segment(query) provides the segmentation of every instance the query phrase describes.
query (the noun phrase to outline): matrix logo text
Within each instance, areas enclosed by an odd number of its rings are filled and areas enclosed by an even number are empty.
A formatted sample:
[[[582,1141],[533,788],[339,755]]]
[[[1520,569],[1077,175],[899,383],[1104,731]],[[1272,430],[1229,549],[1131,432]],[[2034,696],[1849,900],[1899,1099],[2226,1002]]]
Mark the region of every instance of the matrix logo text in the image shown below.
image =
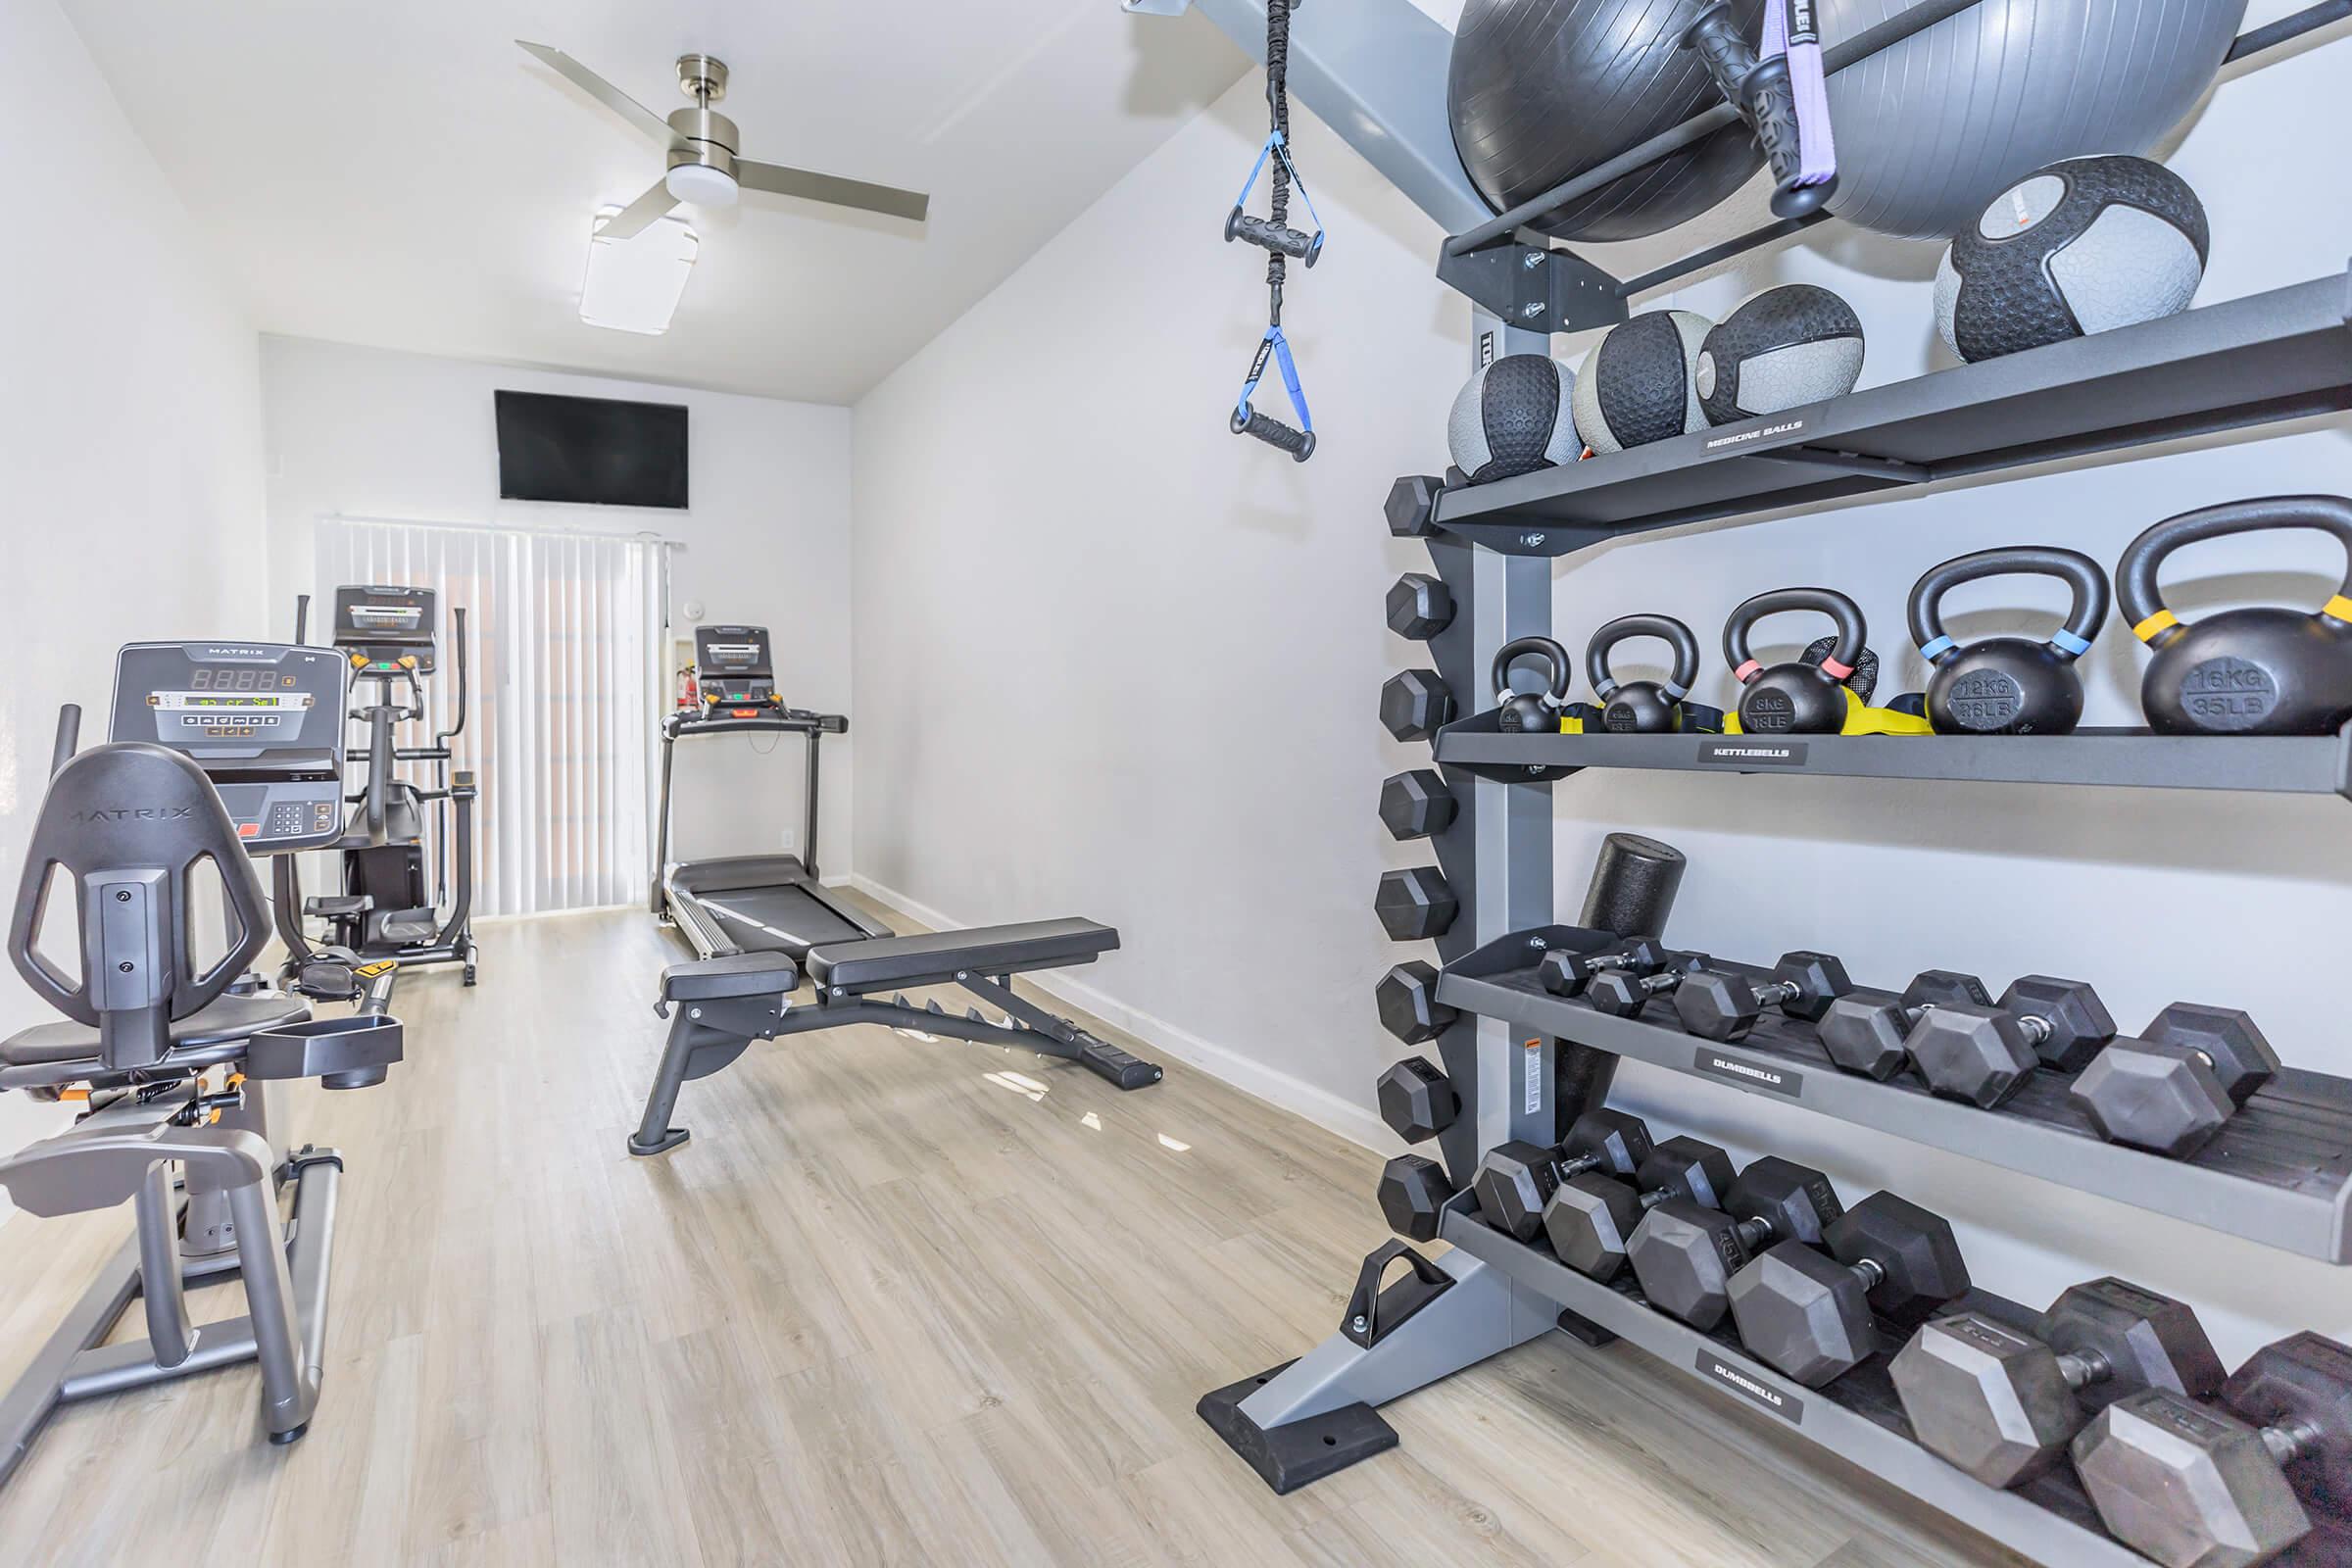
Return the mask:
[[[165,808],[93,808],[72,812],[69,820],[81,822],[139,820],[175,820],[192,817],[192,807],[169,807]]]

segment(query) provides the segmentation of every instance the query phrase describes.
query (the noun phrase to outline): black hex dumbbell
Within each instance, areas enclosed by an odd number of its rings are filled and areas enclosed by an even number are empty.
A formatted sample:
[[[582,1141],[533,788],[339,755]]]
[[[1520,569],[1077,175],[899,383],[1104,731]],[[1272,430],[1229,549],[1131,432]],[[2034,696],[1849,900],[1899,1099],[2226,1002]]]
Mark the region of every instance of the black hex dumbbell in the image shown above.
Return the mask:
[[[1746,1264],[1730,1283],[1731,1309],[1742,1342],[1751,1352],[1796,1382],[1819,1388],[1858,1365],[1879,1348],[1874,1313],[1907,1327],[1969,1288],[1970,1278],[1948,1221],[1891,1193],[1880,1192],[1861,1201],[1825,1230],[1826,1254],[1797,1242],[1777,1244]]]
[[[1411,640],[1426,641],[1449,625],[1455,613],[1455,604],[1444,581],[1425,573],[1406,572],[1393,584],[1386,597],[1386,622],[1396,634]]]
[[[1934,1318],[1893,1357],[1888,1370],[1915,1436],[1922,1445],[1989,1487],[2016,1487],[2052,1467],[2092,1415],[2089,1399],[2104,1404],[2142,1389],[2157,1388],[2202,1399],[2220,1389],[2225,1374],[2218,1356],[2190,1306],[2110,1276],[2069,1288],[2040,1318],[2034,1333],[2024,1332],[1974,1311]]]
[[[1378,1203],[1393,1232],[1410,1239],[1424,1242],[1436,1239],[1443,1204],[1455,1195],[1441,1165],[1422,1155],[1407,1153],[1394,1157],[1385,1164],[1377,1189]]]
[[[1376,1080],[1376,1100],[1383,1121],[1408,1144],[1424,1143],[1447,1129],[1459,1113],[1459,1098],[1446,1073],[1423,1056],[1415,1055],[1391,1064]]]
[[[1840,1201],[1825,1173],[1772,1155],[1747,1164],[1731,1186],[1720,1211],[1678,1197],[1652,1207],[1640,1221],[1627,1244],[1628,1259],[1649,1304],[1701,1331],[1715,1329],[1729,1309],[1729,1280],[1757,1249],[1787,1241],[1818,1246],[1826,1228],[1844,1212]]]
[[[1811,1020],[1820,1019],[1834,1001],[1852,988],[1840,961],[1835,956],[1800,950],[1785,954],[1776,964],[1771,982],[1759,986],[1735,976],[1710,971],[1692,975],[1673,993],[1675,1011],[1686,1029],[1706,1039],[1728,1042],[1742,1038],[1753,1028],[1765,1006],[1776,1005],[1787,1015]]]
[[[2113,1019],[2088,983],[2036,975],[2022,978],[2006,990],[1998,1004],[1952,1003],[1928,1009],[1906,1038],[1905,1051],[1933,1093],[1990,1109],[2004,1102],[2043,1064],[2070,1071],[2081,1068],[2116,1032]]]
[[[1403,537],[1423,537],[1434,533],[1434,503],[1443,486],[1442,480],[1434,476],[1416,475],[1396,478],[1384,504],[1385,514],[1393,535]]]
[[[1635,1173],[1632,1183],[1588,1172],[1561,1183],[1543,1207],[1543,1226],[1555,1253],[1569,1266],[1598,1281],[1612,1278],[1625,1263],[1631,1235],[1648,1210],[1672,1199],[1686,1199],[1708,1207],[1718,1207],[1735,1177],[1728,1152],[1717,1146],[1687,1136],[1678,1136],[1659,1143]]]
[[[1709,960],[1705,954],[1677,953],[1671,955],[1666,963],[1654,973],[1639,974],[1623,969],[1605,971],[1592,976],[1587,983],[1586,1000],[1598,1010],[1616,1016],[1631,1018],[1639,1016],[1652,997],[1671,991],[1691,975],[1703,971]]]
[[[2219,1404],[2200,1403],[2173,1391],[2153,1389],[2130,1396],[2098,1412],[2071,1446],[2075,1469],[2107,1529],[2119,1540],[2158,1563],[2184,1568],[2241,1568],[2271,1560],[2312,1532],[2305,1499],[2326,1500],[2333,1512],[2352,1494],[2352,1348],[2308,1331],[2260,1349],[2225,1383]],[[2340,1562],[2331,1552],[2312,1561]]]
[[[1420,959],[1394,965],[1376,985],[1376,1006],[1384,1027],[1405,1045],[1419,1045],[1433,1040],[1457,1020],[1459,1010],[1437,1001],[1436,993],[1440,975],[1434,966]]]
[[[1459,807],[1441,775],[1433,769],[1413,769],[1393,775],[1383,781],[1378,814],[1395,839],[1406,841],[1433,836],[1452,824]]]
[[[1376,913],[1390,939],[1400,942],[1436,938],[1450,928],[1459,911],[1458,900],[1439,867],[1432,865],[1388,870],[1379,877],[1374,904]]]
[[[1886,1081],[1909,1063],[1904,1040],[1930,1007],[1958,1003],[1989,1004],[1990,994],[1977,977],[1954,971],[1922,970],[1898,997],[1876,991],[1856,991],[1834,1000],[1817,1026],[1820,1041],[1834,1063],[1843,1070]]]
[[[1594,978],[1606,972],[1626,971],[1640,976],[1672,964],[1678,955],[1653,938],[1642,938],[1614,947],[1583,952],[1556,948],[1545,953],[1538,965],[1538,980],[1549,994],[1571,998],[1583,994]]]
[[[1603,1107],[1579,1116],[1560,1145],[1549,1150],[1518,1139],[1497,1145],[1483,1155],[1471,1185],[1486,1222],[1523,1242],[1532,1241],[1542,1229],[1544,1207],[1560,1183],[1587,1172],[1603,1171],[1631,1177],[1653,1152],[1652,1139],[1642,1119],[1632,1113]]]
[[[2069,1093],[2103,1138],[2174,1157],[2186,1157],[2203,1149],[2251,1096],[2277,1073],[2280,1059],[2248,1014],[2240,1010],[2176,1003],[2159,1013],[2139,1038],[2119,1038],[2102,1051],[2073,1083]]]
[[[1383,684],[1380,700],[1381,722],[1395,739],[1405,742],[1429,740],[1455,716],[1455,699],[1437,670],[1413,669],[1396,674]]]

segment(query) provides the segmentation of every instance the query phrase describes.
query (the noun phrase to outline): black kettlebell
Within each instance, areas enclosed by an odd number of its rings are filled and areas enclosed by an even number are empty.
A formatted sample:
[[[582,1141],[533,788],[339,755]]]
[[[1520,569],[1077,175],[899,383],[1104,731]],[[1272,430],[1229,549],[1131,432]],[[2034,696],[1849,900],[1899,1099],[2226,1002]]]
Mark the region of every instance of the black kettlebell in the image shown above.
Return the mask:
[[[1637,614],[1614,619],[1596,631],[1587,650],[1587,674],[1603,706],[1600,720],[1603,727],[1614,733],[1667,733],[1683,727],[1682,705],[1698,673],[1701,653],[1693,632],[1682,621],[1666,615]],[[1648,681],[1617,682],[1610,673],[1609,655],[1618,644],[1642,635],[1663,639],[1671,646],[1674,662],[1671,676],[1665,683]]]
[[[1725,658],[1741,687],[1737,710],[1743,733],[1836,734],[1843,729],[1853,698],[1844,684],[1863,656],[1867,630],[1861,609],[1849,598],[1833,590],[1801,587],[1777,590],[1755,595],[1735,609],[1722,633]],[[1749,654],[1748,632],[1763,616],[1787,611],[1812,611],[1831,616],[1838,630],[1830,654],[1818,665],[1795,661],[1765,667]]]
[[[1498,707],[1497,727],[1503,733],[1559,733],[1561,716],[1567,706],[1573,671],[1569,655],[1557,642],[1543,636],[1526,636],[1506,642],[1495,655],[1490,675]],[[1519,693],[1509,685],[1510,666],[1522,658],[1542,658],[1550,666],[1547,687],[1537,692]]]
[[[1909,630],[1934,671],[1925,696],[1925,714],[1937,734],[2069,734],[2080,724],[2084,696],[2076,664],[2105,620],[2109,602],[2109,583],[2097,563],[2079,552],[2051,547],[2017,547],[1977,552],[1949,560],[1930,569],[1915,585],[1908,604]],[[1962,646],[1944,632],[1939,613],[1940,600],[1956,585],[1988,577],[2008,574],[2046,575],[2067,583],[2074,597],[2064,626],[2043,643],[2020,637],[1992,637]]]
[[[2182,545],[2232,534],[2307,527],[2330,534],[2344,549],[2352,567],[2352,499],[2304,494],[2252,499],[2191,511],[2158,522],[2130,544],[2116,569],[2120,606],[2154,655],[2143,677],[2142,706],[2153,729],[2161,733],[2330,734],[2352,716],[2352,573],[2316,614],[2275,606],[2233,610],[2192,623],[2182,622],[2164,606],[2156,583],[2164,558]]]

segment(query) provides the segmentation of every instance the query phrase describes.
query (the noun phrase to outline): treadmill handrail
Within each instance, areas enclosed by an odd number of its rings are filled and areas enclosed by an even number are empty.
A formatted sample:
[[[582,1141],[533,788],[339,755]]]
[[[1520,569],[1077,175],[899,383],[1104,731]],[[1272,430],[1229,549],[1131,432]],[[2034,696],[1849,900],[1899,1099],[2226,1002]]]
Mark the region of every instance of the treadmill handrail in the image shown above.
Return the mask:
[[[673,712],[664,722],[665,737],[673,738],[690,735],[760,732],[764,733],[837,734],[847,732],[847,715],[813,713],[789,710],[772,715],[739,716],[710,716],[690,711]]]

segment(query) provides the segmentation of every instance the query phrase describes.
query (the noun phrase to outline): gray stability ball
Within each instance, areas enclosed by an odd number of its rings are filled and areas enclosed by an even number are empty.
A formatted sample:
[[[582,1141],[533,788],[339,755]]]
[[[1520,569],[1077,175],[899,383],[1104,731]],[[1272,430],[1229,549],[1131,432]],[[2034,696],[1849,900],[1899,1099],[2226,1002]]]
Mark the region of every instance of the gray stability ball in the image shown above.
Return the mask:
[[[1837,216],[1875,231],[1915,238],[1947,238],[1974,220],[1992,196],[2044,165],[2090,154],[2143,154],[2186,114],[2213,79],[2243,21],[2245,0],[1981,0],[1974,5],[1829,77],[1829,98],[1838,162],[1838,185],[1828,206]],[[1834,47],[1907,9],[1916,0],[1819,0],[1819,24],[1825,46]]]

